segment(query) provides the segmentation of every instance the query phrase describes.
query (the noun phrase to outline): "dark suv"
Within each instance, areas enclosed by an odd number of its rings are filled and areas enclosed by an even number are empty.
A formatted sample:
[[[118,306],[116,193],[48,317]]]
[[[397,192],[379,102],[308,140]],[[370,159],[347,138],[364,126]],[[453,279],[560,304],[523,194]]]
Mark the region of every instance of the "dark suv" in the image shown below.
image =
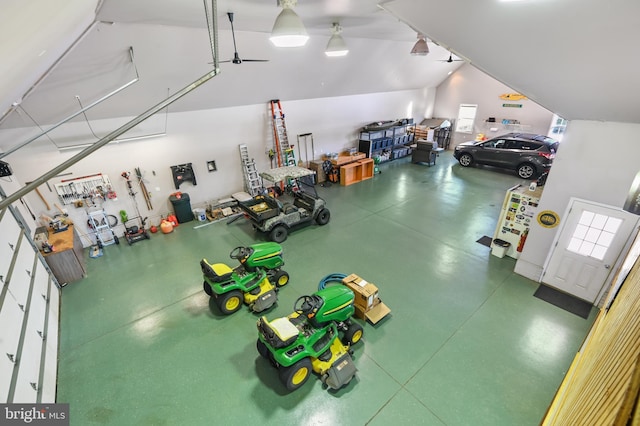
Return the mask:
[[[472,141],[462,143],[455,148],[454,156],[464,168],[475,163],[504,168],[517,171],[518,176],[524,179],[530,179],[538,176],[544,172],[548,172],[550,168],[559,144],[556,140],[543,135],[524,133],[509,133],[489,140],[476,142]]]

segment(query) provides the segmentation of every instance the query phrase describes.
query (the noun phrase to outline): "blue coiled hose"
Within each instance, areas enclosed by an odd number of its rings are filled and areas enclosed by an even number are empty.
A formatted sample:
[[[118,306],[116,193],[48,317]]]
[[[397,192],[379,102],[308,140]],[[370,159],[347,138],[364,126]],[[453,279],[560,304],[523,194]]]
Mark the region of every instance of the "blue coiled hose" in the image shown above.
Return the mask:
[[[335,282],[342,283],[342,279],[348,276],[346,274],[338,273],[331,273],[320,280],[318,287],[318,291],[324,289],[329,282]]]

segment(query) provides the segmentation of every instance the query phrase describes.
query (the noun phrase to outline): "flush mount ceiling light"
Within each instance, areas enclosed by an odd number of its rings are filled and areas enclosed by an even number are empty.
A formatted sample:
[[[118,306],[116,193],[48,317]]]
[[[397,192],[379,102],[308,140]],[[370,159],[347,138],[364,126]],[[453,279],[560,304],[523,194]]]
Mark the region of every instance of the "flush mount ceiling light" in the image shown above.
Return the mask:
[[[297,4],[297,0],[278,0],[283,9],[276,19],[271,33],[270,40],[276,47],[297,47],[304,46],[309,38],[306,30],[299,16],[291,8]]]
[[[342,27],[337,23],[333,23],[332,30],[332,35],[325,50],[325,54],[330,57],[346,56],[349,50],[344,40],[340,34],[342,31]]]
[[[411,55],[420,56],[425,56],[429,53],[429,49],[427,43],[426,38],[423,34],[419,33],[417,34],[418,40],[413,47],[411,51]]]

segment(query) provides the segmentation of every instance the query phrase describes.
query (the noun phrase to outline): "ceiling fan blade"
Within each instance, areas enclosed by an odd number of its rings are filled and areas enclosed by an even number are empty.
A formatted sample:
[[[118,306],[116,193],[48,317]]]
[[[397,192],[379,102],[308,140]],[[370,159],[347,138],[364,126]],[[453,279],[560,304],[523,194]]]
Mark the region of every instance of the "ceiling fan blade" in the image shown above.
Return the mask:
[[[242,62],[269,62],[269,60],[265,59],[242,59]]]

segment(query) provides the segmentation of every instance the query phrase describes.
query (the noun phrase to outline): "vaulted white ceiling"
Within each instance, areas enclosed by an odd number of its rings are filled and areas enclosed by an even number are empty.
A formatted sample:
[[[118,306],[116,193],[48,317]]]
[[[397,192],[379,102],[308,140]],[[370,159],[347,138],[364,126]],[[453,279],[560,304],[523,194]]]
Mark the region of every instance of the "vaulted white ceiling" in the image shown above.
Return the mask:
[[[185,111],[262,103],[275,98],[284,100],[305,99],[435,87],[453,70],[462,64],[441,62],[450,55],[446,50],[431,43],[431,53],[424,57],[411,56],[409,52],[417,39],[417,32],[369,0],[302,0],[295,9],[304,21],[311,38],[304,48],[277,49],[267,40],[280,9],[275,2],[251,0],[219,0],[218,7],[220,61],[233,58],[233,45],[227,11],[233,11],[238,51],[242,59],[268,59],[268,62],[221,63],[221,74],[171,106],[170,111]],[[89,120],[109,117],[135,116],[212,69],[212,59],[203,0],[105,0],[99,8],[94,24],[84,37],[56,67],[1,125],[7,127],[17,127],[56,122],[126,84],[139,75],[139,81],[88,111]],[[331,34],[331,23],[340,21],[350,53],[343,58],[328,58],[323,53]],[[21,16],[26,21],[45,21],[49,18],[33,13]],[[3,110],[16,100],[0,92]],[[24,84],[21,74],[12,77],[16,84]],[[129,53],[130,46],[133,51],[133,63]],[[64,0],[29,0],[39,2]],[[86,0],[66,0],[80,3]]]
[[[521,92],[548,109],[570,119],[640,123],[640,81],[637,77],[640,66],[638,43],[640,39],[640,2],[632,0],[523,0],[517,1],[483,0],[395,0],[387,3],[385,7],[405,21],[472,61],[473,65],[500,81]]]
[[[221,74],[169,108],[174,112],[261,103],[273,98],[289,100],[434,87],[462,62],[440,62],[448,57],[447,47],[471,61],[473,65],[565,118],[629,122],[640,122],[640,83],[635,75],[639,65],[636,43],[640,38],[640,2],[624,0],[527,0],[506,2],[497,0],[403,0],[383,1],[380,8],[375,0],[300,0],[295,8],[312,36],[305,48],[277,49],[267,41],[273,22],[280,10],[275,1],[249,0],[219,0],[218,4],[220,59],[230,59],[234,53],[226,12],[233,11],[239,55],[243,58],[270,59],[264,63],[221,64]],[[0,24],[0,65],[3,77],[0,83],[0,116],[14,104],[20,107],[3,120],[0,127],[28,126],[58,121],[139,76],[136,83],[87,112],[89,119],[136,115],[211,69],[211,57],[202,0],[4,0]],[[331,22],[339,21],[351,53],[345,58],[326,58],[323,52],[330,35]],[[416,30],[423,32],[440,45],[430,43],[431,53],[425,57],[412,57],[408,53],[416,39]],[[42,81],[37,81],[88,27],[85,35]],[[130,46],[134,53],[132,62],[129,53]]]

